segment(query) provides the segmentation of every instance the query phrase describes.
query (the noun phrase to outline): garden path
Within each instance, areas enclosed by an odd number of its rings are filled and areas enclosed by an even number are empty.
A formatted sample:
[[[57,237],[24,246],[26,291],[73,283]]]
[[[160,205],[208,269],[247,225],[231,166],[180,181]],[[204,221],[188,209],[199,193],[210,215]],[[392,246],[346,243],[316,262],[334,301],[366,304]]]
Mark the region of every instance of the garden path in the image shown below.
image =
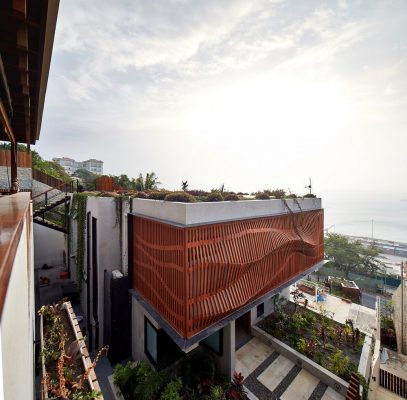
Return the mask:
[[[344,397],[323,383],[317,378],[305,370],[299,367],[285,357],[280,354],[271,347],[257,338],[253,338],[244,346],[237,351],[235,355],[236,359],[236,371],[242,373],[246,378],[244,384],[250,400],[275,400],[279,399],[284,400],[344,400]]]

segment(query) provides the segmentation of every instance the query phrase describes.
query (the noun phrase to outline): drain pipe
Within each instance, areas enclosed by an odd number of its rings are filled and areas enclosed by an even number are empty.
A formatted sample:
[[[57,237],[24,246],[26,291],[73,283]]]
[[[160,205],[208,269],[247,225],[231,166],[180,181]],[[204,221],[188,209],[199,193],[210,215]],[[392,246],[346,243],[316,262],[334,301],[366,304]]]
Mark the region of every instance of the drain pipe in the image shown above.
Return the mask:
[[[87,216],[86,225],[87,223],[86,232],[86,286],[87,290],[86,299],[86,305],[87,325],[88,347],[90,353],[92,350],[93,335],[91,321],[90,298],[91,287],[90,286],[90,252],[91,244],[90,246],[91,232],[90,234],[91,228],[91,213],[87,211]]]

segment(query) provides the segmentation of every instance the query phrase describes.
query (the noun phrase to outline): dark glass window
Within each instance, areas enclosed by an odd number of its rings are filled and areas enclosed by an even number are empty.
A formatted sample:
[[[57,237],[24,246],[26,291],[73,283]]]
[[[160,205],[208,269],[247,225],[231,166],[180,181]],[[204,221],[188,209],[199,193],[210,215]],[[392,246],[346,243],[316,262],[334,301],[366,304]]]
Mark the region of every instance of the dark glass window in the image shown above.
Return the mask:
[[[157,364],[158,358],[158,337],[157,330],[145,316],[144,342],[145,346],[145,353],[150,360],[153,364]]]
[[[221,356],[222,356],[223,352],[223,329],[219,330],[200,342],[207,346],[217,354]]]
[[[263,315],[264,313],[264,303],[262,303],[258,305],[257,308],[257,317],[259,317]]]

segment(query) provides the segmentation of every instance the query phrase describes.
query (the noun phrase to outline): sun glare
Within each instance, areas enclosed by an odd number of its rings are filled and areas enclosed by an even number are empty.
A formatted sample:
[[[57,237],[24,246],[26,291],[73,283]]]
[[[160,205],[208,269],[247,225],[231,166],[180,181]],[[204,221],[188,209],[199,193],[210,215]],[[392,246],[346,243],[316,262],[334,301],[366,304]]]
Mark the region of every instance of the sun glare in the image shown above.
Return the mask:
[[[250,134],[263,136],[298,135],[309,135],[313,137],[324,137],[334,134],[337,130],[349,117],[348,103],[344,100],[344,92],[337,83],[325,82],[316,83],[291,78],[259,77],[244,82],[240,82],[210,90],[203,94],[194,105],[187,118],[187,124],[190,129],[207,134]]]

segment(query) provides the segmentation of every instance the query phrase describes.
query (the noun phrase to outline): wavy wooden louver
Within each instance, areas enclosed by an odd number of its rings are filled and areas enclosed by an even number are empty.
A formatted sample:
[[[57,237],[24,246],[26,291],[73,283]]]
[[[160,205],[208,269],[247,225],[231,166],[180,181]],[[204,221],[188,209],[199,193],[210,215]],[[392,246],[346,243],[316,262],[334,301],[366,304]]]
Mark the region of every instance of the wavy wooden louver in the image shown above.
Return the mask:
[[[299,213],[182,228],[141,217],[134,216],[133,248],[134,288],[182,337],[189,338],[243,306],[297,276],[323,259],[323,210]]]

